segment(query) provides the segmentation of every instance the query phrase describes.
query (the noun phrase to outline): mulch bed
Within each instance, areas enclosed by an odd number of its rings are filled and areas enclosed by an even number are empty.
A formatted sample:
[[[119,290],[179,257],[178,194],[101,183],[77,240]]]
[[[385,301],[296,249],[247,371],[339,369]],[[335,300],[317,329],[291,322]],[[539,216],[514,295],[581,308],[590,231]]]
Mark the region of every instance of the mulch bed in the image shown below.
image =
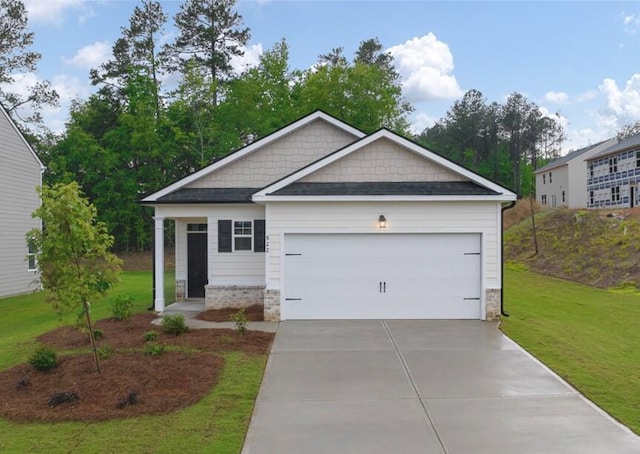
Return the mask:
[[[207,321],[217,322],[230,321],[232,315],[238,312],[242,308],[223,308],[225,309],[208,310],[201,313],[195,318],[197,319]],[[264,315],[263,306],[259,305],[253,305],[248,307],[244,308],[246,317],[248,321],[264,321]]]
[[[249,330],[244,336],[236,330],[224,329],[199,329],[177,336],[165,334],[161,327],[149,324],[156,315],[147,313],[134,316],[130,321],[101,320],[94,326],[104,332],[104,338],[97,342],[98,348],[113,347],[116,351],[101,361],[102,374],[97,376],[91,353],[78,353],[77,350],[89,352],[88,335],[68,327],[58,328],[39,337],[39,342],[55,349],[58,354],[58,365],[49,372],[39,372],[28,365],[22,364],[0,372],[0,416],[23,422],[38,421],[52,422],[63,421],[98,421],[116,418],[124,418],[146,414],[164,414],[184,408],[202,399],[215,384],[225,363],[219,352],[240,351],[250,355],[265,354],[269,351],[274,334]],[[178,351],[168,351],[156,356],[144,355],[143,350],[146,343],[143,338],[144,333],[153,330],[159,332],[155,343],[168,347],[184,347]],[[50,407],[49,402],[53,393],[68,393],[77,395],[77,400]]]

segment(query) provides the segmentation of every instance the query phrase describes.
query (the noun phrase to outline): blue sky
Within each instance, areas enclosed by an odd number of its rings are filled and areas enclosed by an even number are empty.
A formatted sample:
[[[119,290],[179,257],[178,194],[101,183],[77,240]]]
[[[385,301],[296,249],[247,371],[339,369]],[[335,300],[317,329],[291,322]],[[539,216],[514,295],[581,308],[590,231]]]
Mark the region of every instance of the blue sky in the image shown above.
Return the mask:
[[[502,102],[514,91],[523,93],[550,115],[559,114],[566,131],[565,152],[612,136],[621,126],[640,120],[640,2],[514,2],[348,1],[294,1],[274,0],[240,1],[237,6],[252,34],[244,59],[237,66],[255,64],[261,53],[285,37],[290,47],[291,68],[304,69],[313,64],[319,55],[341,45],[350,58],[362,40],[375,37],[393,54],[402,79],[404,96],[417,108],[410,120],[417,132],[443,116],[456,99],[469,89],[479,89],[488,100]],[[43,56],[37,74],[22,75],[21,84],[43,78],[51,80],[61,95],[62,104],[59,109],[48,109],[45,113],[46,124],[55,131],[63,130],[70,100],[76,97],[85,98],[92,90],[88,80],[88,71],[109,57],[113,41],[120,36],[120,27],[126,25],[136,2],[131,0],[23,0],[29,12],[31,30],[35,33],[35,47]],[[167,14],[173,17],[181,1],[161,1]],[[170,41],[175,33],[169,20],[165,38]]]

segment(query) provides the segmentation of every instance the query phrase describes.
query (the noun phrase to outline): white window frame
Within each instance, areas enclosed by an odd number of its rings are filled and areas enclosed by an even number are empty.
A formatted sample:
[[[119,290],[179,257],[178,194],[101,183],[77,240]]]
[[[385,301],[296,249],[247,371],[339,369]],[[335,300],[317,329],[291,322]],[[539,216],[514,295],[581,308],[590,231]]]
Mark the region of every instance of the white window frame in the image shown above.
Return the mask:
[[[38,271],[38,265],[36,257],[36,252],[37,252],[35,243],[32,241],[27,241],[27,271]]]
[[[253,221],[249,220],[232,220],[232,252],[253,252],[253,240],[254,228]],[[249,249],[236,249],[236,238],[250,238]],[[236,234],[236,223],[249,223],[249,233],[244,233]],[[246,229],[246,226],[243,226],[242,229]]]

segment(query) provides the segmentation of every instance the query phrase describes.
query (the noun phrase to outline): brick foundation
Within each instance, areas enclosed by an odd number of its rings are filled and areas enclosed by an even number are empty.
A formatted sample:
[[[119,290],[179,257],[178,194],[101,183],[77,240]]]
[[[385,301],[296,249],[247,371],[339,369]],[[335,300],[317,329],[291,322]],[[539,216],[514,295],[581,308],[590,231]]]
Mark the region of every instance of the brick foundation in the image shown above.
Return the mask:
[[[263,296],[264,286],[229,286],[207,285],[205,288],[205,309],[218,309],[230,307],[235,308],[240,308],[258,304],[263,305]]]
[[[280,290],[276,289],[264,289],[263,293],[264,309],[264,319],[270,321],[280,321]]]
[[[175,297],[177,302],[184,302],[186,299],[186,280],[182,279],[178,279],[177,281],[176,279],[175,292]]]
[[[495,321],[500,319],[501,311],[500,302],[501,304],[501,289],[486,289],[486,321]]]

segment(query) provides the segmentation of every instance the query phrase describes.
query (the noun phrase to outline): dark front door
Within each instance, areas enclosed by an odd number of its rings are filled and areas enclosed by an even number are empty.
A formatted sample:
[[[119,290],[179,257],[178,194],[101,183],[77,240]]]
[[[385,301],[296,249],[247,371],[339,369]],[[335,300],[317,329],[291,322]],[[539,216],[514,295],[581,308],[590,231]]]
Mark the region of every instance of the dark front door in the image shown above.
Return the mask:
[[[204,298],[205,294],[205,286],[207,282],[208,271],[207,266],[207,232],[188,232],[188,239],[187,253],[188,257],[188,281],[187,298]]]

